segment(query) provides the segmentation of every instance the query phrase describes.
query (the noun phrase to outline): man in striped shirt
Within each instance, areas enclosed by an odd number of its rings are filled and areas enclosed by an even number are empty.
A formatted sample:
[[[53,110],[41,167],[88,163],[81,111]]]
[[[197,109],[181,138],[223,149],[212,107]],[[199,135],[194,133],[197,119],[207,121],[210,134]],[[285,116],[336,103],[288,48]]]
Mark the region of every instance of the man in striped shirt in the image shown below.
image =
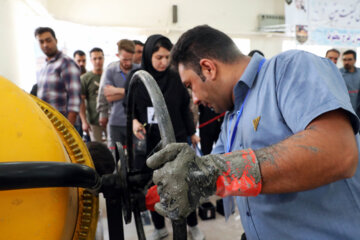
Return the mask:
[[[77,115],[80,109],[80,103],[81,99],[80,96],[81,92],[80,73],[80,69],[73,60],[57,49],[57,40],[53,29],[46,27],[40,27],[35,30],[35,37],[38,41],[41,49],[46,56],[46,62],[39,74],[37,82],[38,85],[37,96],[54,107],[67,118],[73,124],[75,123]]]

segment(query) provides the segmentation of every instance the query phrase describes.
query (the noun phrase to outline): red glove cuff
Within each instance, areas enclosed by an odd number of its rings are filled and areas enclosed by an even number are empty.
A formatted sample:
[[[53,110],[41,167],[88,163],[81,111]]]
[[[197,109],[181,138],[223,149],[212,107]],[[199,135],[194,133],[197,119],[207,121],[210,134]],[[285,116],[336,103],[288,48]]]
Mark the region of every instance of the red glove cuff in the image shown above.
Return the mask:
[[[217,188],[216,191],[216,195],[223,197],[230,196],[256,196],[260,194],[262,186],[261,180],[256,183],[256,179],[249,173],[252,168],[256,165],[256,157],[254,152],[250,149],[247,151],[243,151],[243,159],[247,159],[251,158],[251,160],[245,165],[244,169],[240,178],[235,176],[235,174],[231,174],[231,167],[230,162],[226,162],[228,166],[227,172],[223,172],[223,174],[218,177],[216,184]]]
[[[154,207],[157,202],[160,202],[160,197],[157,192],[157,185],[155,185],[150,188],[149,188],[145,197],[145,204],[147,209],[151,211],[155,211]]]

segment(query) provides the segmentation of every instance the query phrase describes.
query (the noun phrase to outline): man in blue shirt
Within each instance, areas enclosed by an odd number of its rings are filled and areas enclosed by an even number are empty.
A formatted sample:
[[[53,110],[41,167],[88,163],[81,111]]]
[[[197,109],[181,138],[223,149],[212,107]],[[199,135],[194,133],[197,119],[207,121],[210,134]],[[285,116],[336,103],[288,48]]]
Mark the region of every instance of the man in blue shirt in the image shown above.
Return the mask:
[[[216,194],[222,196],[238,196],[237,201],[241,216],[242,223],[248,239],[357,239],[360,234],[360,172],[357,168],[359,157],[358,138],[359,120],[353,110],[344,83],[338,70],[329,60],[301,51],[289,51],[266,60],[256,53],[252,58],[243,55],[229,37],[223,33],[208,26],[199,26],[188,31],[182,35],[172,50],[173,65],[178,69],[183,83],[192,89],[195,101],[211,107],[217,112],[227,111],[218,141],[211,155],[198,158],[188,146],[181,144],[171,144],[148,159],[146,164],[155,169],[153,180],[158,186],[158,190],[161,200],[155,207],[158,212],[173,219],[178,219],[187,215],[198,205],[201,198]]]
[[[359,96],[360,82],[360,69],[355,67],[356,57],[356,52],[352,50],[348,50],[343,53],[343,65],[344,67],[340,69],[340,71],[345,81],[349,94],[352,105],[359,118],[360,114],[360,100]]]
[[[99,113],[99,122],[100,126],[105,128],[109,122],[108,132],[109,140],[119,142],[125,146],[126,140],[126,116],[123,104],[125,95],[125,86],[127,79],[127,75],[133,70],[139,67],[138,65],[132,63],[132,61],[135,49],[135,45],[133,41],[126,39],[122,39],[117,43],[118,47],[118,55],[119,61],[110,63],[104,72],[101,77],[99,90],[96,109]],[[110,113],[108,112],[110,107]]]

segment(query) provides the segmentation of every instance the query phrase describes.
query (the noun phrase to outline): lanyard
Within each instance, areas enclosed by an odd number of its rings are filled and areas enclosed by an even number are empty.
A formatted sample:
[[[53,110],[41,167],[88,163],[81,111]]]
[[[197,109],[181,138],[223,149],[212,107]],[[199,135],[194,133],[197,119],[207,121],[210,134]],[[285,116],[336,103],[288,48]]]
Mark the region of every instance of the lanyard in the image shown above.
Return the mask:
[[[124,73],[122,72],[119,73],[122,75],[122,76],[124,80],[125,81],[126,81],[126,77]]]
[[[241,106],[239,111],[237,112],[237,116],[236,121],[233,128],[232,135],[231,132],[231,125],[234,114],[230,116],[228,127],[229,125],[228,137],[227,152],[231,152],[231,149],[234,142],[237,131],[237,127],[241,116],[243,111],[243,109],[247,99],[250,92],[250,89],[249,89],[243,102]],[[262,59],[258,66],[257,75],[261,69],[263,64],[265,61],[265,59]]]

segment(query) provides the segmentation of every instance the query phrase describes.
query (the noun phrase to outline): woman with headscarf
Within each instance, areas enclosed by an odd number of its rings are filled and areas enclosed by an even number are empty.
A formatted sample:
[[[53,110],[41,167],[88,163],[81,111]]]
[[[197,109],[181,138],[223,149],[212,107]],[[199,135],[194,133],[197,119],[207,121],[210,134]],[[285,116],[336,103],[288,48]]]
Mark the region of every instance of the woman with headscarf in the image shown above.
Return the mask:
[[[164,97],[174,130],[175,136],[177,142],[187,142],[189,135],[193,144],[199,143],[199,139],[195,134],[195,128],[192,114],[189,107],[189,95],[186,89],[183,85],[178,74],[169,68],[170,59],[170,52],[172,45],[169,39],[161,35],[152,35],[147,40],[144,46],[142,58],[141,69],[146,71],[151,74],[156,81]],[[140,140],[146,139],[146,153],[140,162],[138,157],[134,165],[137,169],[146,172],[152,171],[146,165],[146,156],[148,156],[160,141],[161,139],[151,100],[144,85],[141,82],[134,90],[134,108],[133,131],[134,135]],[[155,211],[150,211],[155,228],[151,239],[160,239],[166,237],[168,234],[165,224],[164,218]],[[201,240],[206,239],[204,235],[199,229],[197,225],[197,217],[195,211],[188,216],[187,221],[189,228],[189,232],[194,240]],[[133,73],[128,76],[128,84],[133,74]]]

